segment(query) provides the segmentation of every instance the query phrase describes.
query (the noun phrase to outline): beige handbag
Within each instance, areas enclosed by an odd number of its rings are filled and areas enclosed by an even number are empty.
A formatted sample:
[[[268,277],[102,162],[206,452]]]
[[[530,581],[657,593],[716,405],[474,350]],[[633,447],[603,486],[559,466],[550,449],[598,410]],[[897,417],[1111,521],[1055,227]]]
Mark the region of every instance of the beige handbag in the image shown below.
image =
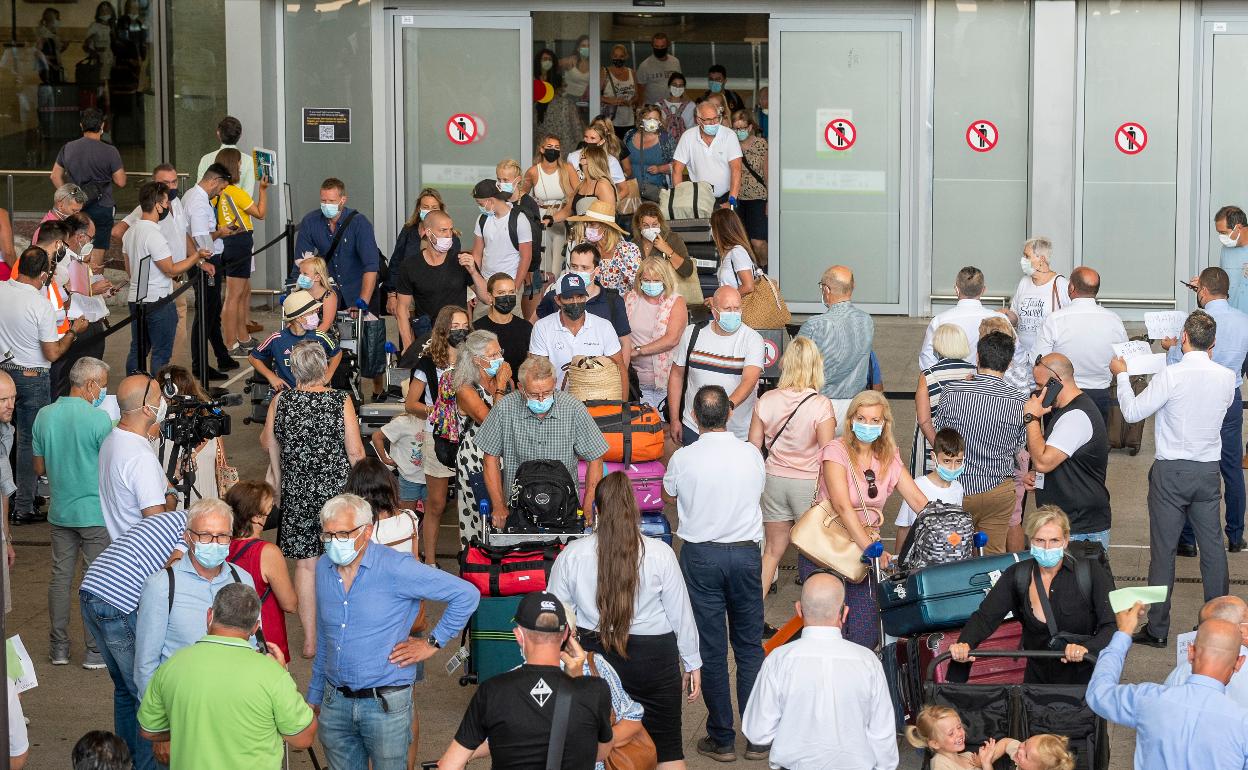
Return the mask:
[[[754,291],[742,298],[742,321],[752,329],[783,329],[791,322],[792,316],[781,294],[779,284],[761,271],[756,271],[754,278]]]
[[[839,574],[848,582],[859,583],[866,579],[870,566],[862,561],[863,550],[855,543],[842,522],[830,499],[825,499],[814,504],[794,525],[790,534],[791,543],[805,556],[818,564]],[[852,477],[861,502],[863,498],[856,476],[857,472],[851,460]],[[878,538],[878,525],[863,525],[872,538]],[[816,488],[816,497],[822,480],[822,465]],[[862,509],[865,519],[867,515],[866,505],[862,502]]]
[[[215,467],[218,496],[223,497],[239,480],[238,469],[228,464],[222,441],[218,438]]]
[[[614,360],[604,356],[578,356],[573,357],[565,373],[565,389],[572,395],[583,402],[588,401],[621,401],[624,397],[621,393],[621,385],[619,369]]]
[[[634,214],[642,202],[638,183],[636,179],[629,179],[624,182],[624,191],[619,197],[616,204],[616,213],[622,215],[630,215]]]

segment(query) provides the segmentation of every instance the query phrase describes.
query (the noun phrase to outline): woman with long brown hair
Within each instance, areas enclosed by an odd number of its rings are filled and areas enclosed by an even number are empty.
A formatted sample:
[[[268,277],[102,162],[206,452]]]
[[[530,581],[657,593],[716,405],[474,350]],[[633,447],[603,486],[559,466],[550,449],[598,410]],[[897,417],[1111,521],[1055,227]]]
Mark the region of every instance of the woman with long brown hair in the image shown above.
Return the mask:
[[[660,769],[673,770],[685,767],[681,723],[682,696],[687,692],[689,702],[699,696],[701,659],[698,636],[688,595],[674,551],[661,540],[640,535],[640,514],[629,478],[619,471],[607,475],[597,487],[594,500],[597,511],[594,534],[570,543],[554,562],[548,589],[574,608],[579,619],[578,630],[583,647],[604,657],[617,671],[626,691],[644,707],[643,725],[656,744]]]
[[[756,262],[749,237],[741,220],[733,209],[716,209],[710,218],[712,237],[720,258],[720,264],[717,271],[719,285],[736,287],[743,298],[754,291],[754,270]]]
[[[244,354],[256,346],[256,341],[250,337],[245,327],[251,289],[250,281],[253,265],[253,220],[264,220],[267,208],[267,189],[271,182],[266,176],[257,183],[258,198],[253,200],[240,186],[241,153],[235,148],[224,148],[214,158],[230,172],[230,183],[214,201],[217,217],[217,228],[234,233],[223,238],[222,268],[225,278],[225,293],[221,312],[223,337],[232,354]]]
[[[290,655],[285,615],[295,613],[298,608],[298,598],[284,557],[278,545],[261,539],[275,502],[275,490],[268,484],[261,481],[242,480],[235,485],[222,497],[234,513],[233,539],[230,545],[228,560],[246,570],[252,576],[254,585],[261,597],[261,627],[267,641],[275,643],[289,661]]]

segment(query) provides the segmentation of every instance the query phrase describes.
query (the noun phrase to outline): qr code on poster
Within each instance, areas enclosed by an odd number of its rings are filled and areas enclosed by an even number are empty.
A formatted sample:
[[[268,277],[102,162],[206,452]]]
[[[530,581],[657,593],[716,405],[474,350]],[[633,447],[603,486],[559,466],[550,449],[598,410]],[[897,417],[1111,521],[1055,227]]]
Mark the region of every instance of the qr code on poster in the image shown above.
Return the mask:
[[[321,141],[333,141],[335,138],[335,126],[332,124],[320,124],[318,127],[318,139]]]

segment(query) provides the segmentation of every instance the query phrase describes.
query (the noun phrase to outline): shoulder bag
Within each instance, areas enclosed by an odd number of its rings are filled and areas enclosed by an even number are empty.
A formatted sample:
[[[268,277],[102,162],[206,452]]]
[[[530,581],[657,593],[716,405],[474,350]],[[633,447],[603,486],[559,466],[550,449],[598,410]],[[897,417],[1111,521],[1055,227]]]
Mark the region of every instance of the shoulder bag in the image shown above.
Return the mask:
[[[555,696],[553,718],[549,738],[548,750],[546,760],[546,770],[561,770],[562,766],[563,754],[572,702],[571,686],[569,681],[562,681]]]
[[[793,544],[805,556],[820,565],[835,572],[848,582],[860,583],[868,576],[868,565],[862,561],[863,550],[853,541],[829,498],[814,504],[793,526],[790,537]],[[850,470],[860,502],[864,518],[868,515],[856,477],[857,471],[850,459]],[[878,539],[878,526],[863,524],[869,536]],[[822,483],[822,460],[815,495]]]
[[[215,468],[218,497],[223,497],[239,480],[239,474],[237,468],[229,465],[225,453],[223,442],[218,437],[215,464]]]
[[[742,298],[742,317],[743,323],[753,329],[783,329],[793,318],[781,294],[779,285],[764,272],[754,267],[754,291]],[[740,289],[740,279],[735,270],[733,274]]]
[[[643,726],[634,736],[623,742],[615,743],[604,763],[607,770],[653,770],[658,766],[657,748],[651,737]],[[587,652],[587,661],[591,674],[595,677],[601,678],[598,672],[594,652]],[[617,720],[618,715],[612,713],[613,725]]]

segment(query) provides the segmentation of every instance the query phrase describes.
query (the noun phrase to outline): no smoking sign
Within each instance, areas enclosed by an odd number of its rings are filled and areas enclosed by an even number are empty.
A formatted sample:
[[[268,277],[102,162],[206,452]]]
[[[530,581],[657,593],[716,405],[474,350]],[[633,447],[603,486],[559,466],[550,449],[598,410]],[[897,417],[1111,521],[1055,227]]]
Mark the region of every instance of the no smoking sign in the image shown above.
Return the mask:
[[[966,131],[965,138],[968,145],[975,152],[985,153],[995,149],[999,140],[999,131],[993,122],[985,120],[976,120],[969,125]]]

